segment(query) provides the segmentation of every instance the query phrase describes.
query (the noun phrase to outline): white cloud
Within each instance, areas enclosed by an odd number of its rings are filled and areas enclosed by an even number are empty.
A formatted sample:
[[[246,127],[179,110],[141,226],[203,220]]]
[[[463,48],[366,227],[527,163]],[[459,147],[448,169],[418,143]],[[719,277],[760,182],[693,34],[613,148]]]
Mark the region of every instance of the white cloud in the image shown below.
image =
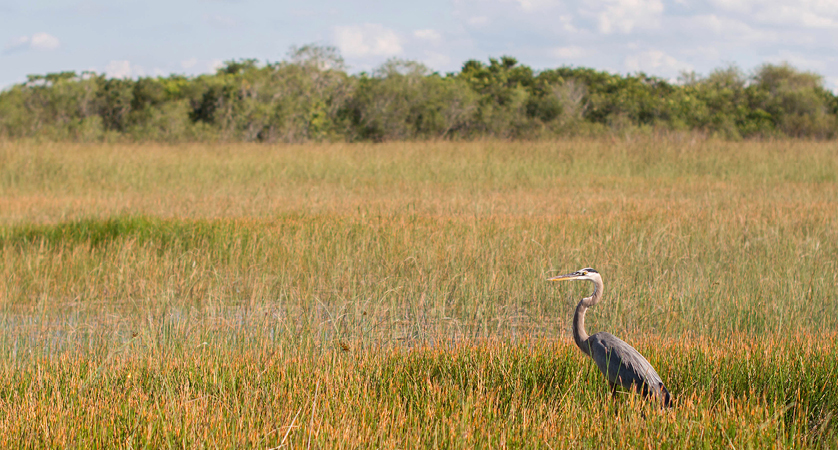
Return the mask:
[[[818,7],[804,2],[803,4],[779,5],[773,8],[765,8],[755,14],[755,19],[759,22],[774,25],[784,25],[801,26],[811,28],[834,28],[838,27],[838,2],[823,2],[833,6],[832,8],[824,7]]]
[[[14,51],[28,47],[31,39],[29,36],[21,36],[11,40],[5,47],[5,52],[10,52]]]
[[[651,50],[627,56],[624,61],[624,65],[627,70],[631,72],[636,72],[641,71],[652,74],[666,74],[668,75],[675,74],[683,70],[689,71],[693,70],[693,66],[689,64],[682,62],[671,56],[659,50]]]
[[[327,11],[327,6],[295,6],[280,2],[280,14],[306,23],[305,30],[255,29],[242,11],[228,8],[207,8],[196,13],[195,39],[206,41],[221,32],[233,44],[260,41],[273,43],[276,58],[289,46],[313,41],[338,47],[353,71],[370,69],[393,56],[420,61],[437,70],[457,70],[462,60],[511,54],[537,70],[564,64],[581,64],[601,70],[610,69],[621,72],[642,70],[663,77],[677,75],[677,71],[692,66],[700,73],[709,74],[713,69],[735,63],[747,71],[765,62],[789,61],[793,66],[823,74],[831,87],[838,83],[838,60],[832,44],[838,37],[838,0],[709,0],[697,2],[686,0],[451,0],[444,3],[441,19],[407,23],[387,15],[396,13],[381,10],[378,19],[340,22],[352,9],[342,3]],[[23,79],[25,73],[62,70],[59,66],[36,67],[72,46],[82,59],[99,62],[96,69],[101,72],[107,64],[109,75],[124,76],[153,75],[155,66],[174,72],[194,74],[212,72],[223,63],[210,58],[225,54],[178,53],[177,48],[159,48],[159,39],[171,39],[164,34],[138,42],[133,55],[102,55],[107,49],[88,46],[76,48],[71,35],[48,24],[0,36],[0,61],[6,53],[15,53],[0,69],[2,79]],[[122,9],[108,5],[108,15],[118,22],[121,13]],[[163,29],[163,23],[153,22],[149,29]],[[114,44],[117,48],[124,37],[115,36]],[[238,26],[235,33],[222,29],[230,26]],[[198,0],[220,2],[233,0]]]
[[[425,41],[427,41],[435,45],[437,45],[442,42],[442,35],[437,31],[433,29],[424,29],[420,30],[415,30],[413,34],[415,38]]]
[[[219,59],[205,60],[192,57],[187,59],[181,60],[179,64],[182,69],[188,73],[212,73],[224,66],[224,62]]]
[[[711,46],[699,46],[697,47],[683,50],[682,54],[689,56],[693,58],[700,58],[707,61],[715,61],[719,59],[721,55],[718,48]]]
[[[564,47],[558,47],[553,49],[551,53],[558,58],[567,59],[578,58],[585,55],[586,53],[584,49],[578,46],[566,46]]]
[[[352,57],[358,57],[379,56],[388,57],[400,55],[402,51],[401,40],[396,32],[379,24],[364,24],[362,25],[338,26],[334,28],[334,38],[338,47],[345,56]]]
[[[186,70],[190,69],[196,66],[198,62],[197,58],[193,57],[188,59],[180,61],[180,63],[181,67]]]
[[[521,8],[526,12],[530,12],[542,9],[549,7],[554,6],[560,2],[553,0],[513,0],[514,2],[519,4]]]
[[[145,71],[142,67],[131,64],[130,61],[124,60],[112,60],[107,65],[105,69],[106,75],[111,78],[131,78],[145,75]]]
[[[570,33],[574,33],[578,32],[577,28],[573,24],[572,20],[573,20],[572,16],[566,15],[559,16],[559,21],[563,30]]]
[[[20,36],[11,40],[5,47],[5,53],[8,53],[21,50],[32,49],[42,51],[56,50],[60,45],[60,41],[56,37],[44,32],[39,32],[29,36]]]
[[[436,70],[449,64],[451,60],[449,56],[441,53],[430,51],[426,51],[422,60],[422,62],[432,70]]]
[[[33,34],[31,39],[30,44],[33,49],[40,50],[53,50],[59,47],[60,41],[55,37],[47,33],[42,32]]]
[[[746,15],[750,19],[757,23],[773,25],[782,25],[801,26],[811,28],[838,28],[838,2],[830,0],[802,0],[791,2],[783,0],[711,0],[711,4],[724,11]]]
[[[828,60],[834,60],[834,58],[811,58],[799,53],[780,50],[776,56],[768,58],[768,62],[777,64],[787,62],[796,68],[802,70],[813,70],[819,72],[828,69]]]
[[[753,5],[756,4],[758,0],[710,0],[710,3],[717,7],[722,9],[728,11],[739,13],[747,13],[751,12]]]
[[[758,29],[751,26],[742,21],[727,17],[712,14],[696,16],[691,19],[698,33],[708,31],[731,42],[742,44],[755,43],[763,44],[778,41],[778,34],[774,31],[767,31]]]
[[[214,72],[224,66],[224,62],[222,60],[218,59],[214,59],[209,62],[207,66],[209,72]]]
[[[486,16],[472,16],[474,17],[470,17],[467,21],[468,24],[474,27],[482,27],[487,25],[491,22],[489,18]]]
[[[588,13],[593,15],[597,18],[599,31],[604,34],[619,32],[627,34],[637,27],[649,28],[657,26],[664,11],[662,0],[604,0],[599,2],[598,9],[588,9]]]

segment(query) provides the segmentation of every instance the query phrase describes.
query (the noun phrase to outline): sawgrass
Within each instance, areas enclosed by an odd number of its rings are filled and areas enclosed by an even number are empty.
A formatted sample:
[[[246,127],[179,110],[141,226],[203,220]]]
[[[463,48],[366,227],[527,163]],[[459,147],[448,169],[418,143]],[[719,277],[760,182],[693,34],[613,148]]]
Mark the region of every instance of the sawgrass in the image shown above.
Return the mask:
[[[651,139],[638,141],[503,142],[285,146],[66,145],[0,141],[0,433],[2,444],[35,447],[450,447],[728,447],[835,447],[838,355],[838,153],[831,144],[794,141],[755,143]],[[600,373],[570,342],[570,319],[575,303],[591,289],[586,283],[549,285],[544,278],[589,266],[603,273],[606,299],[588,313],[588,331],[608,330],[639,348],[658,370],[677,402],[675,410],[659,411],[626,392],[613,403]]]
[[[177,350],[151,345],[140,336],[117,357],[92,359],[70,354],[43,360],[14,371],[4,368],[0,384],[4,413],[0,442],[7,446],[23,442],[32,447],[209,447],[218,446],[275,447],[284,444],[294,447],[447,447],[468,448],[476,446],[537,448],[612,447],[832,447],[837,436],[831,422],[836,406],[835,374],[837,369],[835,344],[808,349],[777,343],[751,345],[746,349],[719,350],[720,342],[643,339],[639,345],[678,395],[675,409],[661,411],[629,394],[621,394],[613,403],[597,369],[563,341],[526,341],[516,344],[498,342],[429,348],[377,350],[349,348],[345,351],[303,352],[265,338],[219,346],[224,338],[210,339],[206,344]],[[272,327],[265,320],[259,331]]]

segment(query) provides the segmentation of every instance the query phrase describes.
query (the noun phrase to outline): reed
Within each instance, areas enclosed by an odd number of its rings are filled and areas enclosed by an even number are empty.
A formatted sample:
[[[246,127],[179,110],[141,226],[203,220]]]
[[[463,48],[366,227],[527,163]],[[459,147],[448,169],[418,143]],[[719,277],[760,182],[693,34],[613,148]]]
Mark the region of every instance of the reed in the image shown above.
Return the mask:
[[[791,141],[738,143],[670,138],[621,141],[426,143],[285,146],[227,145],[74,145],[0,141],[0,443],[33,447],[444,447],[457,448],[514,446],[522,448],[631,447],[832,447],[836,445],[838,290],[838,154],[829,143]],[[589,331],[609,330],[640,349],[656,367],[679,404],[673,411],[658,411],[626,393],[613,403],[600,373],[571,343],[570,319],[575,303],[590,290],[586,284],[550,285],[546,276],[588,266],[602,272],[606,285],[605,300],[587,313]]]

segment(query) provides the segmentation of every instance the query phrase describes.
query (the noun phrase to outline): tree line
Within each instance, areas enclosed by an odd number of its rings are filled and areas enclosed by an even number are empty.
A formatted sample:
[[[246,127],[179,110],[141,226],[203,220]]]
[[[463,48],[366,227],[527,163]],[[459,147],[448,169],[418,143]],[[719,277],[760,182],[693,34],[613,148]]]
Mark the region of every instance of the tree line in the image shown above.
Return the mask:
[[[79,141],[226,141],[259,142],[366,141],[499,138],[508,139],[534,139],[584,135],[593,136],[629,130],[654,132],[658,130],[695,131],[730,139],[783,136],[828,139],[838,136],[838,96],[824,87],[821,75],[798,70],[787,64],[764,64],[749,74],[734,66],[718,69],[706,76],[684,72],[676,83],[642,73],[622,75],[587,68],[567,67],[537,71],[508,56],[465,62],[459,72],[439,74],[414,61],[389,60],[374,71],[351,75],[335,48],[310,45],[292,49],[284,61],[263,64],[253,59],[228,61],[212,75],[109,79],[105,74],[65,72],[28,76],[28,80],[0,92],[0,137]]]

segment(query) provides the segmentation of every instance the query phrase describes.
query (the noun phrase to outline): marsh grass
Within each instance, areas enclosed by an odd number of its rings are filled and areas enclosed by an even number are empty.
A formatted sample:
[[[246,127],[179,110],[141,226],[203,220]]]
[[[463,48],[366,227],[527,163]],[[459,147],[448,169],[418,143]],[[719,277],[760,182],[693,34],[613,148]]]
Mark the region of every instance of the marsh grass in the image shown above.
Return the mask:
[[[35,447],[456,447],[736,447],[832,447],[836,446],[838,291],[838,156],[833,145],[807,142],[735,143],[704,141],[647,140],[638,142],[472,143],[282,146],[91,146],[0,142],[0,372],[0,435],[5,443]],[[571,310],[589,285],[547,285],[546,276],[588,266],[598,268],[606,282],[605,300],[588,314],[589,331],[608,330],[637,346],[657,368],[679,405],[663,413],[625,393],[613,405],[600,374],[569,342]]]

